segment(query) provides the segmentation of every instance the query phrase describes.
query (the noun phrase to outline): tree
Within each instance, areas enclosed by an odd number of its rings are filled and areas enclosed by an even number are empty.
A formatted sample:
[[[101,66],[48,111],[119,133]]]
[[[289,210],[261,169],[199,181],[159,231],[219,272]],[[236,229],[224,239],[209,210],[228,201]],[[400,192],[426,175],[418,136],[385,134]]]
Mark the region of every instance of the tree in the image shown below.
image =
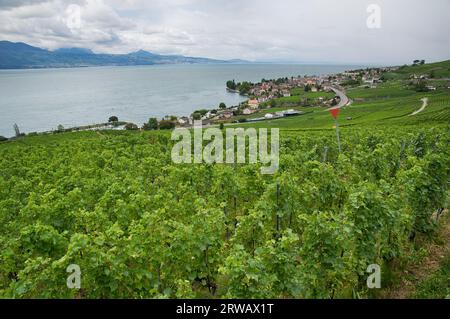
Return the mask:
[[[163,130],[166,129],[171,129],[175,128],[175,123],[173,121],[165,120],[161,120],[159,124],[159,128]]]
[[[60,124],[57,126],[57,131],[59,132],[63,132],[64,130],[64,126]]]
[[[231,81],[227,81],[226,85],[228,89],[232,90],[236,90],[236,84],[234,80],[229,80]]]
[[[3,137],[5,136],[0,136],[0,142],[6,141],[9,139],[5,137]]]
[[[224,123],[220,123],[220,128],[219,126],[220,130],[222,130],[224,129]],[[0,139],[0,141],[1,141],[1,140]]]
[[[15,131],[15,135],[16,137],[20,137],[21,135],[20,130],[17,124],[15,123],[13,126]]]
[[[422,80],[420,80],[415,84],[414,88],[416,91],[417,92],[427,92],[428,90],[427,85],[426,87],[426,82]]]
[[[208,110],[204,109],[199,109],[201,110],[197,110],[193,113],[198,113],[202,116],[203,116],[208,113]]]
[[[146,130],[157,130],[158,128],[158,120],[155,118],[149,118],[148,122],[144,124],[143,129]]]
[[[308,83],[306,86],[305,84],[304,91],[307,92],[311,91],[311,87]]]
[[[246,94],[250,91],[252,84],[249,82],[243,81],[245,82],[243,82],[239,84],[238,85],[239,92],[241,95],[245,95]]]
[[[110,116],[108,121],[109,123],[118,122],[119,120],[117,116]]]
[[[219,108],[221,109],[225,109],[226,108],[226,104],[222,102],[222,103],[219,104]]]
[[[336,106],[338,103],[336,99],[337,98],[333,98],[332,103],[331,101],[331,106]]]
[[[201,113],[197,112],[196,112],[192,114],[192,118],[195,120],[200,120],[202,117]]]
[[[132,123],[128,123],[125,125],[125,129],[128,130],[138,130],[138,126],[136,124]]]

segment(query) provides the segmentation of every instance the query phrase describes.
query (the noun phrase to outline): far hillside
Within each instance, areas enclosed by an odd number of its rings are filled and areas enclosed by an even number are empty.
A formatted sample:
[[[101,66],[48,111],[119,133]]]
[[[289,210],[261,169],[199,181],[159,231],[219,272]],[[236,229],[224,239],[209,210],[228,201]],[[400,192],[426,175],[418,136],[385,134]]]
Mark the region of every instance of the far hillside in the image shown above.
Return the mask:
[[[401,126],[408,125],[435,126],[447,126],[450,122],[450,60],[441,62],[426,64],[417,63],[412,65],[389,69],[383,72],[379,79],[374,83],[368,83],[362,79],[350,82],[342,88],[350,100],[350,104],[341,108],[339,123],[341,127],[376,126]],[[243,124],[257,127],[278,127],[282,129],[330,129],[334,124],[328,111],[329,107],[311,105],[306,107],[300,103],[295,93],[290,97],[282,97],[263,104],[263,109],[247,118],[252,118],[285,108],[290,108],[303,113],[299,116]],[[275,109],[265,108],[269,104],[274,105]],[[371,69],[357,71],[371,72]],[[323,93],[323,97],[331,93]]]

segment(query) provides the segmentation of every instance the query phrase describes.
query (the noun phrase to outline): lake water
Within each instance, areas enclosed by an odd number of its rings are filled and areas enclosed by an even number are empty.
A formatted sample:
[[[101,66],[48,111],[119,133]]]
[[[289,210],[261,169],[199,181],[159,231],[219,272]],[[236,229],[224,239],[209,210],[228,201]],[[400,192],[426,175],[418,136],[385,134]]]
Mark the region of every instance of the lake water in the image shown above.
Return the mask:
[[[55,129],[59,124],[68,127],[106,122],[110,116],[115,115],[121,120],[128,121],[141,125],[151,117],[161,118],[166,115],[187,116],[197,109],[215,107],[221,102],[225,102],[227,106],[236,105],[244,99],[238,95],[227,92],[225,86],[227,80],[246,81],[259,81],[263,78],[269,79],[288,76],[331,74],[354,68],[356,66],[330,65],[295,65],[261,64],[225,65],[175,65],[124,67],[109,67],[27,70],[0,70],[0,135],[9,137],[14,135],[13,124],[17,123],[22,132],[45,131]]]

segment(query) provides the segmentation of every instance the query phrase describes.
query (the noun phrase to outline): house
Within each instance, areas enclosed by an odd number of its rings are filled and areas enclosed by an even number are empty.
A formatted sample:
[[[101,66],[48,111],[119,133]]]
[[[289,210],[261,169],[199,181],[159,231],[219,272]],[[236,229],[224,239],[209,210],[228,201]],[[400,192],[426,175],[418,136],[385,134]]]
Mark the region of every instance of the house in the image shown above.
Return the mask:
[[[428,87],[427,85],[427,89],[430,91],[435,91],[436,89],[436,87],[434,86],[429,85]]]
[[[245,115],[249,115],[255,113],[255,110],[250,108],[246,108],[243,110],[243,114]]]
[[[318,92],[318,90],[316,86],[312,86],[311,88],[311,92]]]
[[[253,99],[248,101],[248,106],[251,108],[255,109],[259,107],[259,103],[257,99]]]
[[[225,111],[220,114],[222,118],[228,119],[232,117],[233,117],[233,112],[231,111]]]
[[[266,113],[268,114],[265,114],[264,118],[267,119],[271,119],[275,116],[274,115],[270,113]]]
[[[178,119],[178,123],[181,125],[186,125],[191,124],[190,118],[183,116],[185,117],[181,117]]]
[[[290,97],[291,95],[291,93],[287,90],[285,90],[282,92],[284,98],[285,97]]]

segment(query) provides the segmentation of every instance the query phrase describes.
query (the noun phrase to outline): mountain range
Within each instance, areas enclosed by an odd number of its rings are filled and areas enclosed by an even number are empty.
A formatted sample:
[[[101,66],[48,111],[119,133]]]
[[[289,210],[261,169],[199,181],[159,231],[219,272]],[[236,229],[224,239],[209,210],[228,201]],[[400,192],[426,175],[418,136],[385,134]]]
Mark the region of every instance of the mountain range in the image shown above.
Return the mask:
[[[184,64],[239,63],[246,63],[246,61],[240,60],[219,60],[197,57],[188,57],[180,55],[161,55],[142,50],[126,54],[97,54],[88,49],[78,48],[64,48],[52,51],[36,47],[20,42],[16,43],[7,41],[0,41],[0,69],[21,69],[44,68],[82,67],[97,66],[121,66],[144,65],[179,64]]]

